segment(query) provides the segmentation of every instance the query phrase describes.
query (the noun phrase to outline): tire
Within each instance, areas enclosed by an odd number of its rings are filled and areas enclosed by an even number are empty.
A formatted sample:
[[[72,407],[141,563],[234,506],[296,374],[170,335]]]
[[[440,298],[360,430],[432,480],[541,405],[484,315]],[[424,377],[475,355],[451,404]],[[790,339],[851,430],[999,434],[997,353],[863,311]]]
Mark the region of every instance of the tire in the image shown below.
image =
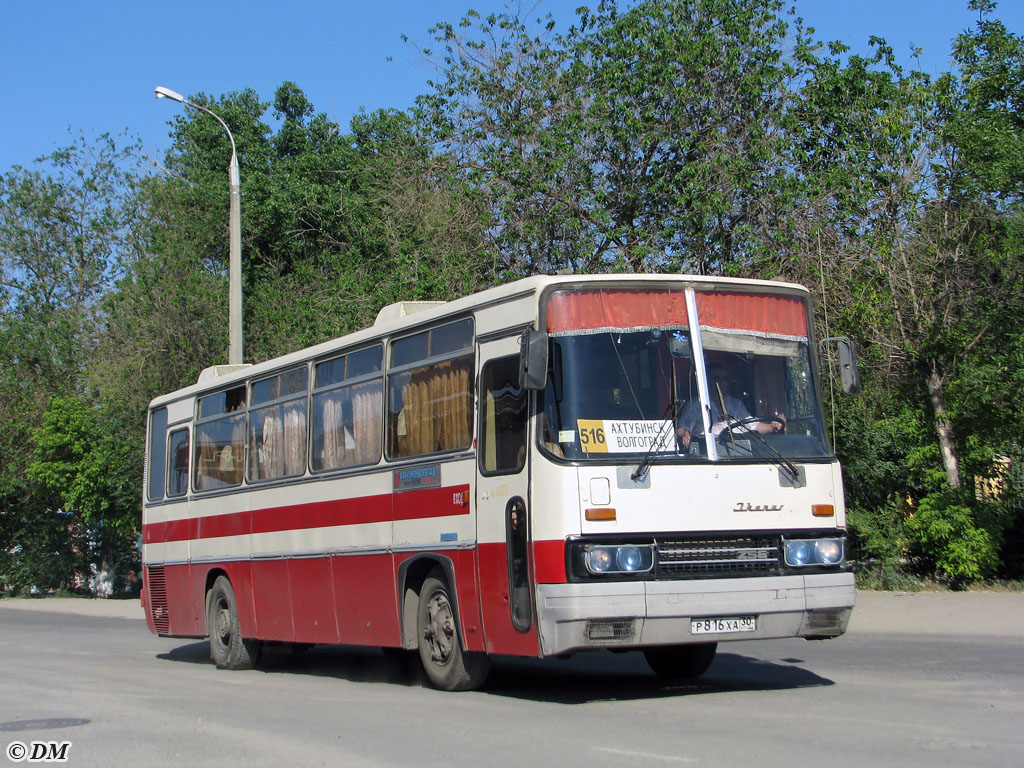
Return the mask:
[[[481,686],[489,673],[491,664],[490,657],[483,653],[466,652],[462,649],[455,613],[450,599],[448,585],[433,573],[425,581],[421,589],[417,617],[417,631],[419,656],[428,680],[432,686],[442,690],[453,691],[473,690]]]
[[[658,676],[668,679],[695,679],[706,672],[715,658],[717,647],[717,642],[668,646],[657,646],[646,648],[643,652],[648,665]]]
[[[214,583],[207,597],[207,628],[209,635],[211,658],[218,668],[236,670],[251,669],[257,661],[260,645],[258,641],[244,639],[241,634],[236,600],[232,586],[227,577],[219,576]]]

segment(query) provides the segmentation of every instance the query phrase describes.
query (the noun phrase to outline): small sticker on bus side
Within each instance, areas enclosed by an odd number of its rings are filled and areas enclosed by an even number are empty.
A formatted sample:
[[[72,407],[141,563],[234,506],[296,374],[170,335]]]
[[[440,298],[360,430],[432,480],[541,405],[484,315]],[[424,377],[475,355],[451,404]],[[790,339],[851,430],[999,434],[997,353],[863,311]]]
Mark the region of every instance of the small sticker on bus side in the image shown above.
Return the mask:
[[[414,468],[395,470],[393,476],[393,488],[397,491],[424,488],[439,487],[441,483],[441,472],[439,463]]]

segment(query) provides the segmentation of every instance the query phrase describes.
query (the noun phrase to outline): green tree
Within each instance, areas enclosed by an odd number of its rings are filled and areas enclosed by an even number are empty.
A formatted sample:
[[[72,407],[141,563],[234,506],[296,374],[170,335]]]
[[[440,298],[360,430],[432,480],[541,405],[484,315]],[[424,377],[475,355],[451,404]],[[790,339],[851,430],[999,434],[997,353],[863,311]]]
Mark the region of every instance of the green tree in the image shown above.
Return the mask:
[[[229,94],[216,102],[201,94],[191,98],[215,110],[230,126],[238,147],[242,181],[242,215],[246,358],[257,361],[315,343],[369,324],[382,304],[406,298],[451,298],[480,285],[488,266],[479,248],[483,224],[474,196],[451,174],[447,161],[433,155],[407,115],[389,110],[354,117],[349,134],[314,109],[297,85],[287,82],[278,87],[272,103],[263,102],[251,91]],[[193,263],[192,275],[206,274],[223,284],[208,306],[226,301],[228,196],[224,170],[230,150],[221,128],[208,116],[186,112],[173,120],[173,145],[166,162],[170,174],[154,193],[162,211],[152,234],[155,252],[163,259],[175,253],[179,263]],[[227,336],[222,324],[223,342],[208,350],[207,365],[222,359]],[[275,133],[262,121],[268,109],[281,124]]]
[[[1005,160],[1017,151],[1008,149],[1005,108],[1013,99],[981,99],[978,94],[1005,94],[1019,79],[1020,38],[1014,44],[1001,25],[983,22],[957,40],[953,57],[960,69],[933,82],[918,72],[904,72],[882,40],[874,40],[875,56],[840,58],[845,47],[833,44],[829,57],[819,59],[802,93],[797,115],[804,140],[794,145],[794,156],[804,178],[807,229],[788,269],[803,281],[819,285],[833,313],[824,325],[851,329],[867,346],[867,401],[875,416],[862,424],[871,438],[845,432],[841,449],[849,454],[854,500],[865,495],[859,481],[887,475],[865,458],[877,456],[880,445],[899,446],[894,456],[903,461],[885,500],[877,493],[859,519],[865,532],[903,530],[901,538],[925,563],[952,578],[976,578],[993,573],[1006,514],[974,498],[969,478],[989,472],[1006,411],[1016,390],[1005,386],[1012,340],[1020,335],[1019,221]],[[980,147],[998,138],[996,166]]]
[[[785,21],[781,2],[718,0],[648,0],[621,11],[614,2],[602,2],[594,13],[582,7],[577,25],[558,35],[552,18],[530,22],[520,6],[485,17],[470,11],[457,25],[442,22],[433,29],[440,51],[424,50],[440,71],[432,92],[418,100],[418,115],[442,148],[454,158],[462,174],[486,200],[491,216],[492,249],[502,255],[502,269],[509,277],[568,268],[582,272],[603,270],[720,272],[747,269],[763,253],[772,249],[788,206],[790,181],[781,150],[787,139],[781,129],[791,95],[788,85],[802,70],[798,51],[808,44],[799,20]]]
[[[76,397],[51,398],[41,426],[33,434],[32,462],[27,466],[27,477],[55,502],[52,506],[79,514],[85,523],[95,526],[102,525],[112,530],[114,534],[129,535],[137,532],[139,525],[141,461],[139,446],[122,439],[123,426],[117,412],[103,411]]]
[[[138,214],[133,193],[139,167],[135,144],[120,145],[108,135],[91,142],[79,137],[71,145],[39,160],[32,168],[15,167],[0,177],[0,424],[0,548],[7,563],[0,565],[0,582],[14,586],[51,587],[69,583],[70,570],[80,565],[69,542],[78,525],[74,515],[60,514],[52,496],[27,472],[33,435],[42,425],[49,398],[56,396],[89,396],[86,373],[102,325],[102,298],[135,255]]]

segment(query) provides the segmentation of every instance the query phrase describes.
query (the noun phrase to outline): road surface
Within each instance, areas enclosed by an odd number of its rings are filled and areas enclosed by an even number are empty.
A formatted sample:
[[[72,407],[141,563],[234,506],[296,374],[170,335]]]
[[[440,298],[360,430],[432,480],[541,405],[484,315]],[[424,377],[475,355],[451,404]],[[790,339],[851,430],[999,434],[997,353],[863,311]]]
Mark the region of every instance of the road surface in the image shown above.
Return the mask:
[[[466,766],[757,766],[1024,766],[1024,593],[860,593],[848,634],[824,643],[793,640],[723,644],[707,676],[692,684],[666,684],[651,674],[639,654],[585,654],[566,661],[499,659],[484,691],[446,694],[423,687],[415,673],[371,648],[318,647],[304,654],[266,653],[255,671],[219,671],[209,662],[206,642],[158,638],[148,633],[137,601],[0,599],[0,747],[67,744],[68,766]]]

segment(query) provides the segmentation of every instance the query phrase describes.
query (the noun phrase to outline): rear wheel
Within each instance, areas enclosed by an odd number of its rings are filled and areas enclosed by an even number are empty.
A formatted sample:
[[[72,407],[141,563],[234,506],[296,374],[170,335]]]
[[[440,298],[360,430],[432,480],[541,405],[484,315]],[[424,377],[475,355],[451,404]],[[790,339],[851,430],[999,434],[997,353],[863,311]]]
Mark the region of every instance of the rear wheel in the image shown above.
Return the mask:
[[[482,685],[490,670],[490,659],[485,653],[467,652],[462,649],[455,616],[447,584],[434,574],[425,580],[421,590],[417,618],[418,649],[422,665],[431,684],[439,689],[451,691],[472,690]]]
[[[657,675],[670,679],[694,679],[705,673],[713,661],[717,650],[717,642],[669,646],[656,646],[644,649],[643,653],[648,664]]]
[[[236,599],[230,581],[224,576],[218,576],[210,591],[207,602],[207,628],[209,633],[211,657],[219,669],[251,669],[255,664],[259,651],[259,642],[242,638],[238,616]]]

